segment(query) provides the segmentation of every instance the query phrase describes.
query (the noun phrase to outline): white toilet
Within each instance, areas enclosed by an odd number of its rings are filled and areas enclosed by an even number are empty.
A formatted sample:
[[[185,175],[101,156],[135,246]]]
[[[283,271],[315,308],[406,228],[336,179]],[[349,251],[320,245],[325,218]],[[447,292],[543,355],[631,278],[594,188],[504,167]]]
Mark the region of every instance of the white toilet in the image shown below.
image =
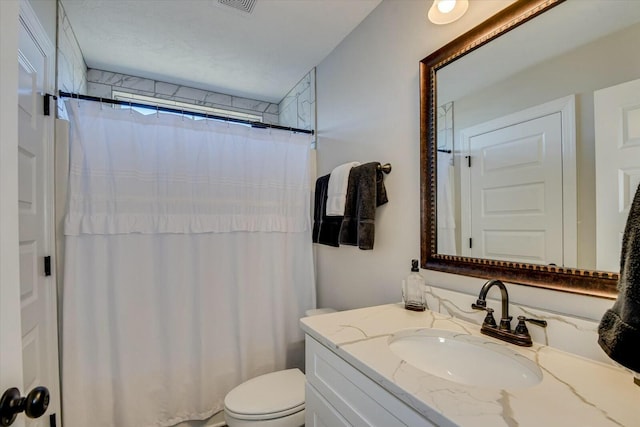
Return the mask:
[[[295,368],[265,374],[251,379],[237,386],[227,394],[224,400],[224,416],[228,427],[302,427],[305,422],[305,376],[299,369]],[[307,310],[305,315],[310,316],[334,312],[336,310],[324,308],[320,309]]]

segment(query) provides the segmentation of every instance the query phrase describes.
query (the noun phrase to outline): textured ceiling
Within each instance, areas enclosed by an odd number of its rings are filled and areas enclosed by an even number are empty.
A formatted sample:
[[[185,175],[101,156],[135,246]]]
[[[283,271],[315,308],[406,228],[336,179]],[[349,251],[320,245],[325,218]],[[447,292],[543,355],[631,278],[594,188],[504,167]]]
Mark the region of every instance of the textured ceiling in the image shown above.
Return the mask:
[[[217,0],[61,0],[76,36],[88,67],[138,76],[272,102],[279,102],[286,94],[306,73],[321,62],[382,0],[257,0],[250,14],[219,4]]]

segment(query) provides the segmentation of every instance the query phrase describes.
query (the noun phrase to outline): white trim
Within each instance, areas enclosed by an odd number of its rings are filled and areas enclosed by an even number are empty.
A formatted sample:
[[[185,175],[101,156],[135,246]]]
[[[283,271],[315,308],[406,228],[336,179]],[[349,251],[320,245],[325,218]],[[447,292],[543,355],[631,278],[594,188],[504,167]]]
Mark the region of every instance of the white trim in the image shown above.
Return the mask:
[[[576,151],[576,117],[575,96],[574,94],[472,126],[461,130],[459,136],[461,149],[459,155],[470,155],[469,141],[472,137],[552,114],[561,113],[562,129],[562,167],[563,229],[563,262],[565,267],[578,267],[577,250],[577,182]],[[468,167],[461,167],[461,212],[469,212],[470,206],[470,172]],[[461,230],[471,230],[471,219],[463,215],[461,219]],[[466,247],[463,234],[462,255],[467,255],[464,251]]]
[[[18,148],[18,114],[17,110],[18,98],[18,70],[17,63],[19,2],[15,0],[0,0],[0,25],[2,33],[0,40],[0,87],[0,127],[2,138],[0,145],[0,224],[0,392],[14,386],[23,391],[21,339],[19,272],[18,213],[18,172],[17,168]],[[15,425],[24,427],[24,420],[20,416]]]

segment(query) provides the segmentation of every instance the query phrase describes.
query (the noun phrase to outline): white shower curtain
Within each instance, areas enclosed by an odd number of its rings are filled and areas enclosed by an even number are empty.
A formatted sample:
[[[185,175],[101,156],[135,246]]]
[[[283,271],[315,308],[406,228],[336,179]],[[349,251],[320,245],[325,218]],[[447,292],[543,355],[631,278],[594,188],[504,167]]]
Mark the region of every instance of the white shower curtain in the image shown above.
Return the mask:
[[[457,247],[455,237],[455,230],[456,226],[454,213],[453,184],[453,177],[454,169],[452,165],[453,154],[445,152],[437,152],[437,184],[438,188],[437,193],[437,254],[458,255]]]
[[[62,373],[64,426],[69,427],[136,427],[169,426],[185,420],[205,418],[222,409],[224,396],[232,387],[255,375],[300,364],[304,338],[297,321],[315,302],[309,207],[309,136],[167,115],[148,115],[74,100],[67,102],[71,123],[68,209],[65,226],[65,268],[62,295]]]

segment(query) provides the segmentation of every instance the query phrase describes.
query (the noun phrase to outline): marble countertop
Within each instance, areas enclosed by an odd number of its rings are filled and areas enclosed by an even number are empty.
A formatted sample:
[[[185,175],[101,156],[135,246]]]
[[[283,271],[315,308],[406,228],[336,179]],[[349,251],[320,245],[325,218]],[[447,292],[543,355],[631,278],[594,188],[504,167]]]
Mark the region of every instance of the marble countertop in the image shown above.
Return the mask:
[[[480,334],[480,326],[432,311],[416,312],[405,310],[401,304],[390,304],[309,317],[301,319],[302,329],[364,374],[437,425],[469,427],[529,426],[533,427],[640,426],[640,387],[634,384],[631,374],[623,369],[593,361],[546,346],[535,344],[528,348],[505,343]],[[402,360],[388,348],[389,337],[397,331],[410,328],[430,328],[455,331],[472,335],[501,344],[519,352],[538,364],[543,374],[542,382],[531,387],[511,390],[486,388],[459,384],[425,373]]]

